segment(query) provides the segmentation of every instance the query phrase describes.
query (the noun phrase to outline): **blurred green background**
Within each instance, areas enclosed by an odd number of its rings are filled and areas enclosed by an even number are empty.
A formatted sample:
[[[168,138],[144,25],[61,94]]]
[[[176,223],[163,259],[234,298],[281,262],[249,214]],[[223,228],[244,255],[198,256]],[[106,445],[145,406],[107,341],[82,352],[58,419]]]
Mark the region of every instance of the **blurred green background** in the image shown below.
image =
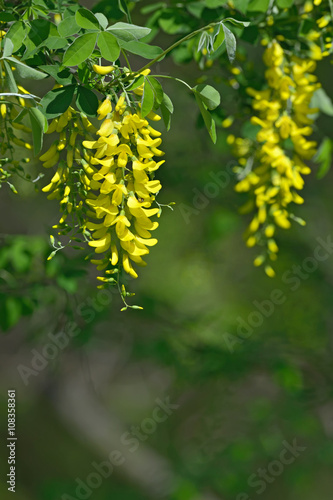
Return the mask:
[[[154,247],[138,280],[128,283],[143,311],[120,312],[121,302],[117,294],[97,292],[94,272],[74,250],[59,254],[51,261],[45,262],[50,250],[47,235],[58,216],[58,206],[33,190],[35,186],[18,183],[20,198],[5,188],[1,191],[0,206],[2,217],[0,260],[1,387],[1,432],[6,437],[7,390],[15,387],[17,403],[17,500],[54,500],[76,498],[135,500],[166,498],[173,500],[247,500],[259,497],[265,500],[329,500],[332,494],[333,438],[332,303],[333,255],[306,267],[321,238],[325,241],[332,236],[333,199],[331,192],[332,173],[317,181],[315,173],[306,179],[305,204],[297,212],[308,221],[306,226],[282,232],[276,278],[271,279],[252,266],[253,252],[246,248],[241,237],[248,221],[237,213],[241,197],[233,192],[232,161],[226,142],[227,132],[220,128],[217,146],[212,145],[206,131],[197,127],[198,113],[193,100],[181,87],[167,83],[164,88],[173,99],[176,108],[170,132],[162,132],[166,163],[159,171],[163,187],[159,203],[177,202],[173,210],[164,209],[157,234],[160,243]],[[77,496],[78,479],[86,483],[90,474],[96,471],[92,464],[106,461],[113,450],[122,451],[127,459],[86,496]],[[167,58],[158,70],[176,75],[193,84],[201,74],[194,63],[181,67]],[[176,406],[163,422],[147,423],[160,401],[168,399]],[[291,464],[275,465],[287,444],[295,442],[304,449]],[[11,498],[6,483],[8,448],[0,446],[1,479],[0,498]],[[73,327],[77,333],[63,348],[47,349],[52,337]],[[323,62],[318,71],[325,90],[330,94],[331,66]],[[122,436],[142,428],[136,451],[122,443]],[[228,106],[238,91],[221,86],[223,101]],[[212,185],[212,175],[227,171],[224,186]],[[332,118],[321,118],[320,127],[332,137]],[[278,288],[284,303],[272,305],[271,294]],[[32,365],[43,351],[53,358]],[[292,266],[301,266],[302,278],[287,281],[299,271]],[[264,469],[269,479],[257,482]],[[266,317],[257,307],[265,301]],[[139,11],[133,22],[142,21]],[[247,339],[240,337],[245,327]],[[22,366],[35,371],[28,373]]]

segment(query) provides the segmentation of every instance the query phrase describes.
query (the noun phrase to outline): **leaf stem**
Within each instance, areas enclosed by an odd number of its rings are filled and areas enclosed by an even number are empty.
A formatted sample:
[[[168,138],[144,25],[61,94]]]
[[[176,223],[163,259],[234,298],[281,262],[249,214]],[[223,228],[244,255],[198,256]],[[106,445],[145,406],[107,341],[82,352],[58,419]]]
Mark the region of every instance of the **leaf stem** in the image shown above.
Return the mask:
[[[128,65],[129,70],[132,71],[131,68],[130,63],[125,50],[123,49],[121,49],[121,52],[125,60],[127,65]]]
[[[214,22],[207,25],[192,32],[179,40],[170,46],[148,63],[140,69],[133,73],[132,73],[125,78],[124,83],[127,79],[132,78],[139,74],[143,71],[149,68],[170,52],[181,44],[192,38],[198,34],[209,29],[214,27],[223,21],[217,21],[219,22]]]
[[[154,75],[156,74],[152,75],[156,78],[162,78],[171,79],[179,82],[186,86],[188,89],[192,91],[192,87],[186,82],[176,77],[174,77],[166,75]]]

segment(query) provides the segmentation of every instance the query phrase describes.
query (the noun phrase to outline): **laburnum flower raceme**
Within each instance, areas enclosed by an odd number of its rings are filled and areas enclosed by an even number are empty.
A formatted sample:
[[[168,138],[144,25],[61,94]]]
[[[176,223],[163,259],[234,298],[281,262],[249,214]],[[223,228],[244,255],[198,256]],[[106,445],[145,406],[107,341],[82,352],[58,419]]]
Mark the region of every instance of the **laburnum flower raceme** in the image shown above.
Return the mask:
[[[311,59],[320,60],[332,53],[332,37],[333,33],[332,10],[331,0],[305,0],[303,7],[302,19],[303,19],[301,34],[302,38],[306,41],[309,47]]]
[[[65,235],[72,231],[71,238],[75,241],[81,242],[80,235],[88,242],[89,234],[85,229],[85,225],[87,218],[87,208],[84,202],[90,188],[91,177],[95,172],[89,163],[91,157],[82,144],[83,139],[92,137],[97,130],[87,117],[70,106],[65,113],[52,120],[48,129],[47,134],[57,133],[60,137],[53,142],[48,150],[38,158],[43,162],[43,167],[48,169],[56,165],[57,169],[50,182],[42,190],[48,194],[48,199],[56,199],[60,201],[60,209],[62,216],[58,224],[52,227],[58,230],[58,234]],[[69,222],[70,213],[73,220]],[[63,159],[60,157],[64,151]]]
[[[28,102],[23,97],[15,96],[0,96],[0,136],[1,140],[0,151],[1,155],[0,164],[0,188],[2,183],[7,183],[13,192],[17,194],[16,187],[9,181],[15,175],[30,181],[30,176],[26,174],[22,164],[26,164],[30,162],[30,156],[17,159],[18,155],[15,154],[17,147],[30,151],[32,150],[31,129],[25,125],[14,120],[21,114],[19,110],[29,106]],[[30,94],[27,90],[18,84],[18,91],[23,95]],[[1,82],[4,82],[5,72],[1,71],[2,75]],[[2,88],[3,92],[7,88]],[[1,30],[0,32],[0,40],[1,38]]]
[[[97,278],[102,282],[99,288],[103,288],[109,284],[119,284],[119,277],[123,271],[135,279],[138,275],[132,263],[142,266],[146,265],[142,257],[149,253],[149,248],[157,243],[157,239],[151,237],[151,232],[158,227],[158,222],[150,219],[155,215],[160,216],[160,206],[151,207],[161,187],[160,181],[155,179],[155,173],[163,162],[154,160],[164,154],[159,148],[162,134],[151,126],[149,120],[156,121],[160,120],[160,116],[151,111],[145,119],[141,117],[140,106],[134,103],[130,106],[126,103],[125,95],[121,95],[113,107],[111,98],[107,97],[101,102],[97,112],[98,120],[102,122],[99,128],[95,127],[86,116],[70,107],[65,113],[51,122],[48,133],[58,132],[59,137],[40,158],[46,168],[56,166],[57,170],[48,185],[42,189],[48,193],[48,199],[59,199],[62,216],[58,224],[52,227],[58,229],[58,234],[65,234],[74,229],[74,241],[81,241],[78,236],[83,237],[101,258],[91,260],[99,270],[105,273]],[[74,223],[69,223],[69,216],[76,218]],[[67,153],[61,158],[62,151]]]
[[[105,254],[102,259],[93,260],[99,270],[104,270],[106,275],[98,277],[104,284],[115,279],[108,275],[116,273],[120,267],[135,279],[137,274],[132,264],[145,265],[142,256],[149,254],[149,247],[157,244],[157,239],[151,237],[151,231],[158,227],[158,222],[152,222],[151,217],[159,213],[160,208],[150,208],[161,188],[160,180],[154,179],[155,173],[164,161],[156,162],[154,158],[162,156],[163,152],[158,148],[161,143],[160,133],[151,127],[148,120],[141,117],[139,108],[134,112],[126,104],[124,94],[119,99],[113,111],[110,99],[105,99],[98,109],[99,119],[103,121],[97,133],[98,140],[82,142],[84,147],[95,151],[91,157],[90,162],[95,171],[90,185],[91,189],[86,202],[91,208],[90,216],[95,220],[87,222],[86,228],[92,232],[93,240],[89,244],[94,247],[97,254]],[[153,120],[160,120],[159,116],[152,112],[147,117]]]
[[[251,122],[260,127],[255,141],[229,136],[229,142],[233,144],[234,151],[239,158],[239,166],[235,169],[240,180],[235,187],[237,192],[249,192],[250,198],[241,210],[244,213],[256,211],[246,232],[246,243],[249,247],[260,246],[261,250],[253,262],[257,266],[264,264],[266,274],[272,278],[275,274],[270,262],[277,258],[278,247],[274,237],[277,227],[287,229],[291,226],[291,220],[304,224],[303,220],[295,216],[292,211],[292,204],[301,204],[305,202],[298,192],[303,189],[304,181],[303,176],[310,173],[310,168],[303,162],[314,157],[317,144],[307,138],[312,134],[313,114],[318,110],[310,107],[310,102],[314,93],[320,86],[314,73],[316,62],[310,59],[303,59],[293,56],[287,58],[278,41],[273,41],[265,51],[263,57],[266,67],[265,76],[267,83],[267,88],[263,90],[248,88],[247,93],[253,98],[252,107],[256,115],[251,118]]]

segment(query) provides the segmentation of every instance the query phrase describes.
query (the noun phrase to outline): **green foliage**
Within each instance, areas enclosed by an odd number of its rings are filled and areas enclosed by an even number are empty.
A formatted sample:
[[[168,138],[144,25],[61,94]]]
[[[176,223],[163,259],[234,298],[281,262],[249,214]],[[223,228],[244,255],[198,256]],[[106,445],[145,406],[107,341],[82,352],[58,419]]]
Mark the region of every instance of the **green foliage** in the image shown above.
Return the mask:
[[[47,118],[54,118],[65,112],[71,104],[76,88],[75,84],[71,84],[50,91],[44,96],[40,102],[42,108]]]
[[[37,108],[32,108],[28,110],[32,130],[34,149],[34,155],[38,155],[42,148],[43,144],[43,138],[44,134],[47,130],[48,126],[47,120],[44,114]]]
[[[332,139],[326,137],[322,142],[314,159],[319,165],[319,168],[316,176],[320,179],[326,176],[330,169],[331,169],[333,157],[333,148]]]
[[[146,77],[144,80],[144,86],[142,98],[141,103],[141,108],[142,116],[144,117],[153,109],[155,100],[155,96],[153,87],[149,80]]]
[[[118,59],[120,52],[120,47],[115,36],[108,32],[103,32],[99,34],[98,41],[98,46],[101,52],[103,58],[109,61],[115,61]]]
[[[61,7],[61,18],[56,26],[48,16],[46,4],[32,5],[25,15],[20,16],[20,12],[24,13],[26,8],[23,4],[15,10],[14,17],[8,5],[9,27],[4,40],[2,58],[7,87],[12,94],[19,94],[15,74],[24,79],[44,79],[50,77],[63,88],[51,90],[42,98],[35,111],[29,113],[33,134],[35,156],[40,150],[43,143],[43,134],[45,127],[41,127],[41,118],[39,113],[43,113],[46,119],[52,119],[64,113],[72,103],[74,98],[79,111],[89,116],[95,116],[98,105],[95,91],[105,93],[112,85],[112,81],[108,85],[96,84],[93,80],[92,65],[102,58],[113,64],[118,63],[121,52],[126,58],[131,53],[152,61],[141,69],[148,68],[156,62],[162,60],[169,51],[177,52],[177,48],[200,35],[199,51],[206,47],[212,55],[225,43],[230,61],[234,60],[236,48],[236,39],[232,32],[221,21],[210,22],[208,26],[192,32],[165,50],[146,41],[153,33],[150,21],[146,27],[132,24],[125,1],[118,4],[119,12],[126,15],[128,22],[109,23],[107,16],[111,11],[105,10],[106,15],[96,9],[92,12],[75,4]],[[170,128],[170,104],[168,96],[164,98],[162,84],[155,78],[151,77],[144,80],[144,90],[142,102],[144,116],[153,109],[162,113],[166,126]],[[170,17],[162,4],[157,4],[154,8],[154,16],[162,12],[159,21],[161,27],[169,33],[188,31],[183,22],[180,30],[178,24],[179,15]],[[215,140],[215,131],[214,118],[207,112],[205,98],[199,97],[199,107],[211,137]],[[117,76],[126,82],[126,92],[135,87],[130,87],[141,70],[131,75],[123,73]],[[249,24],[229,17],[224,21],[243,26]],[[111,17],[122,17],[114,9]],[[79,67],[77,73],[69,68]],[[199,2],[200,9],[205,7]],[[213,8],[210,3],[207,8]],[[16,70],[14,75],[12,67]]]
[[[329,258],[310,273],[305,272],[318,237],[331,225],[332,200],[330,183],[332,155],[330,70],[324,64],[318,68],[327,92],[318,89],[311,105],[320,109],[315,139],[320,145],[314,161],[319,165],[317,176],[325,182],[307,182],[311,202],[308,211],[309,224],[302,234],[280,236],[284,251],[278,270],[294,281],[287,283],[278,277],[271,283],[249,267],[249,259],[240,242],[241,220],[236,214],[237,195],[232,192],[234,162],[231,167],[227,139],[230,134],[255,141],[260,126],[251,123],[250,99],[246,87],[264,88],[261,41],[284,35],[283,49],[303,57],[308,55],[306,36],[316,23],[297,22],[304,1],[276,0],[267,15],[267,0],[233,0],[233,9],[223,0],[179,2],[99,2],[91,12],[69,2],[51,3],[41,1],[8,3],[0,18],[7,32],[2,61],[8,93],[2,93],[3,103],[13,102],[19,113],[10,123],[31,126],[35,156],[40,152],[47,121],[60,116],[71,104],[81,116],[95,118],[98,104],[106,95],[121,94],[141,105],[143,116],[153,110],[161,113],[167,131],[174,113],[169,139],[168,164],[163,181],[178,202],[192,209],[190,224],[185,224],[180,215],[171,214],[159,230],[160,248],[149,264],[143,285],[136,285],[144,311],[122,316],[111,302],[103,308],[96,298],[96,290],[82,269],[82,254],[76,255],[62,243],[51,239],[52,252],[44,237],[6,236],[0,245],[0,330],[14,335],[6,364],[10,364],[16,339],[26,336],[26,351],[49,342],[49,332],[60,332],[70,321],[79,324],[82,332],[69,344],[70,356],[61,352],[40,377],[57,390],[57,374],[63,367],[74,374],[75,362],[84,370],[84,357],[91,347],[91,374],[112,371],[112,398],[104,391],[105,409],[123,417],[127,426],[140,424],[145,403],[164,387],[182,402],[179,410],[140,446],[148,446],[168,460],[176,479],[170,500],[193,500],[211,495],[229,500],[254,494],[248,483],[249,477],[278,458],[283,440],[296,440],[308,450],[268,486],[264,498],[329,498],[333,451],[329,436],[332,377],[331,370],[331,264]],[[21,397],[21,435],[29,439],[33,424],[46,439],[44,449],[24,445],[19,453],[27,468],[20,484],[20,495],[27,499],[58,499],[67,491],[75,497],[74,477],[87,477],[87,464],[105,459],[78,442],[68,426],[65,433],[61,417],[38,396],[41,387],[37,381],[35,400],[26,404]],[[34,183],[18,209],[12,208],[14,195],[3,197],[3,225],[11,231],[36,233],[55,213],[34,201]],[[266,304],[274,288],[282,289],[287,299],[246,338],[238,336],[239,317],[247,322],[259,303]],[[127,486],[124,472],[94,491],[93,498],[149,499],[131,479]],[[70,46],[87,37],[95,41],[87,58],[77,51],[73,55],[75,64],[64,65]],[[195,101],[215,147],[198,134],[193,121]],[[133,58],[138,71],[132,70],[132,53],[153,62],[150,74],[141,75],[140,59]],[[116,70],[105,77],[93,72],[93,64],[115,64]],[[191,36],[169,52],[177,66],[170,64],[163,48]],[[217,195],[207,198],[215,173],[224,185],[215,187]],[[21,164],[32,175],[41,175],[37,163]],[[230,353],[224,337],[227,332],[238,340]],[[22,181],[23,170],[16,171],[17,190],[25,192]],[[95,317],[89,323],[77,311],[81,306]],[[230,16],[251,21],[250,27],[230,21]],[[112,360],[98,357],[99,345],[105,353],[112,352]],[[62,20],[56,27],[52,16],[60,9]],[[26,82],[33,93],[23,94],[19,87]],[[165,58],[158,73],[154,69],[155,63]],[[230,129],[220,125],[230,117]],[[196,201],[209,199],[204,209]],[[268,15],[274,17],[274,25],[266,23]],[[300,268],[306,274],[304,279],[296,275]],[[131,17],[139,22],[144,26],[131,25]],[[115,358],[125,350],[125,361]],[[14,145],[14,160],[21,151]],[[132,92],[142,86],[142,95]],[[30,104],[22,107],[19,98]],[[16,129],[17,139],[24,136]]]
[[[69,47],[64,55],[63,64],[66,66],[78,66],[83,62],[90,57],[95,47],[97,39],[97,33],[87,33],[82,35],[75,39]]]

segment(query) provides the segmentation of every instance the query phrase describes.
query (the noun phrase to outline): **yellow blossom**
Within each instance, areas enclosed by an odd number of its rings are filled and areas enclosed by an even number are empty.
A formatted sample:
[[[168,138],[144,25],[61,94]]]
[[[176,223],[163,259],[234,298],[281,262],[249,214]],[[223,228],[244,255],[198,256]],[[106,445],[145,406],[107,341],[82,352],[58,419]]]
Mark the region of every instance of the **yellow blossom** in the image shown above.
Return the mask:
[[[252,107],[256,114],[251,117],[251,122],[260,127],[255,141],[232,136],[228,141],[243,167],[236,167],[241,177],[234,189],[239,192],[247,192],[251,198],[246,206],[256,211],[245,234],[247,247],[265,244],[266,248],[253,262],[257,266],[263,264],[267,256],[274,261],[279,250],[274,237],[276,226],[287,230],[291,225],[291,218],[299,219],[291,216],[289,207],[291,203],[302,204],[304,199],[296,192],[304,187],[303,175],[309,174],[310,168],[302,161],[311,159],[317,150],[317,143],[306,138],[312,134],[312,120],[311,115],[317,110],[310,108],[312,96],[319,87],[314,72],[316,65],[315,60],[286,56],[277,41],[273,41],[265,51],[263,58],[267,68],[265,72],[267,87],[262,90],[247,88],[247,93],[253,98]],[[276,274],[270,265],[265,265],[265,273],[272,278]],[[289,141],[288,151],[285,148],[285,140]]]
[[[143,256],[149,254],[149,247],[156,244],[157,240],[151,237],[151,231],[158,227],[158,223],[151,221],[151,217],[159,212],[159,208],[151,208],[156,194],[161,188],[160,182],[154,178],[154,174],[163,161],[157,163],[152,157],[164,154],[158,148],[161,143],[160,133],[151,127],[147,118],[142,118],[139,111],[135,114],[126,107],[125,98],[122,94],[118,100],[113,112],[102,123],[96,134],[99,139],[83,142],[84,147],[95,151],[91,156],[90,162],[94,165],[95,172],[92,178],[92,185],[87,201],[97,222],[87,222],[87,229],[94,229],[90,246],[94,247],[96,252],[105,254],[98,266],[103,266],[107,275],[116,265],[135,278],[137,274],[131,262],[144,267]],[[106,278],[100,277],[101,282],[107,282]],[[153,119],[159,116],[154,114]]]

